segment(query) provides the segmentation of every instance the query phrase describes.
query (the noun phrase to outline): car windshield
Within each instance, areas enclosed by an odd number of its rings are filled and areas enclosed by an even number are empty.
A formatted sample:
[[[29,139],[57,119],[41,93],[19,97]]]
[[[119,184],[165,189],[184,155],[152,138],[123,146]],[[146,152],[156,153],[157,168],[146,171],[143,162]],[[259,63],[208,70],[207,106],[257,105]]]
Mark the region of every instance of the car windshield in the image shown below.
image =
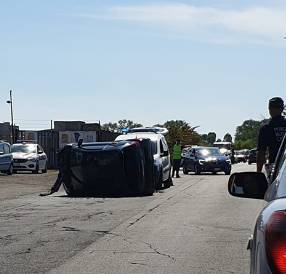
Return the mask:
[[[219,149],[217,148],[203,148],[198,150],[197,151],[198,155],[203,157],[212,156],[220,156],[222,155]]]
[[[14,153],[18,152],[23,153],[36,153],[36,147],[35,145],[27,144],[29,145],[24,144],[26,145],[22,144],[24,145],[12,145],[11,148],[11,152]]]

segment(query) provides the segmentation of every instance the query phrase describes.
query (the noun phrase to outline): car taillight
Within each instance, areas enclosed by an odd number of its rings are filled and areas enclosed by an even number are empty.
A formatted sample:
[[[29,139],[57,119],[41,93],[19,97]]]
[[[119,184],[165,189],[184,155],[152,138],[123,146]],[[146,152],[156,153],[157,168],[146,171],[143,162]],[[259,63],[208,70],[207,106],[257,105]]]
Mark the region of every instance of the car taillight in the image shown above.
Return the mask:
[[[286,273],[286,211],[275,211],[271,216],[267,224],[266,229],[266,251],[269,265],[273,273],[282,274]]]

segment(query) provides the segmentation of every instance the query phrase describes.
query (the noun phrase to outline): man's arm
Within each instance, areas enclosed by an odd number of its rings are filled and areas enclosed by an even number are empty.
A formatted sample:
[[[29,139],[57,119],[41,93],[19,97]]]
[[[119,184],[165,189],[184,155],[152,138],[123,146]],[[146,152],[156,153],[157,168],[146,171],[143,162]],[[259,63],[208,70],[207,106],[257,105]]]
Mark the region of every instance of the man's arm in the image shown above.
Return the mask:
[[[262,172],[263,166],[266,162],[266,152],[264,151],[258,151],[257,154],[257,172]]]

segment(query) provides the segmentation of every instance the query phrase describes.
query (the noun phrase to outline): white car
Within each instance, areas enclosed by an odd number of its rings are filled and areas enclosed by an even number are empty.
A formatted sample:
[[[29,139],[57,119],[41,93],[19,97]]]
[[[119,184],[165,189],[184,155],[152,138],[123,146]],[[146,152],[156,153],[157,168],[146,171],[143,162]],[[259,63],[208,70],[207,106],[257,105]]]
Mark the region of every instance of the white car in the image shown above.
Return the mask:
[[[171,170],[172,166],[171,165],[171,161],[169,149],[165,138],[163,134],[169,133],[166,129],[160,128],[136,128],[130,130],[125,134],[118,136],[115,141],[129,140],[138,139],[151,139],[153,146],[153,152],[155,164],[156,174],[157,179],[156,182],[156,189],[160,189],[164,184],[164,187],[169,187],[172,185]]]
[[[268,180],[264,173],[249,172],[235,173],[230,177],[228,188],[230,194],[237,197],[243,198],[264,199],[267,203],[260,213],[256,220],[256,223],[253,234],[249,242],[248,248],[250,251],[251,265],[250,274],[278,274],[286,273],[286,135],[276,159],[271,178]]]
[[[36,174],[37,173],[41,170],[43,174],[47,172],[47,156],[41,146],[37,144],[25,143],[20,143],[18,144],[13,144],[11,147],[11,151],[13,155],[13,166],[14,172],[17,171],[31,171]]]

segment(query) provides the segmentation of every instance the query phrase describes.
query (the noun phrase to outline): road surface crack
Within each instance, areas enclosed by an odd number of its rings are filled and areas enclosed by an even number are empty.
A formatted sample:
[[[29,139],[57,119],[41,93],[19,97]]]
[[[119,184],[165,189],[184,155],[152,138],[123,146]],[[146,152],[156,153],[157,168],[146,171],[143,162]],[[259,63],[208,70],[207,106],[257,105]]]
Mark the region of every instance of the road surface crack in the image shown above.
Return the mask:
[[[160,251],[152,246],[152,244],[145,242],[141,242],[143,243],[149,247],[154,253],[164,257],[166,257],[172,260],[172,261],[176,261],[176,259],[172,256],[168,254],[160,252]]]
[[[145,217],[147,214],[145,214],[143,215],[134,221],[135,222],[129,223],[131,224],[127,227],[129,228],[133,226]]]

